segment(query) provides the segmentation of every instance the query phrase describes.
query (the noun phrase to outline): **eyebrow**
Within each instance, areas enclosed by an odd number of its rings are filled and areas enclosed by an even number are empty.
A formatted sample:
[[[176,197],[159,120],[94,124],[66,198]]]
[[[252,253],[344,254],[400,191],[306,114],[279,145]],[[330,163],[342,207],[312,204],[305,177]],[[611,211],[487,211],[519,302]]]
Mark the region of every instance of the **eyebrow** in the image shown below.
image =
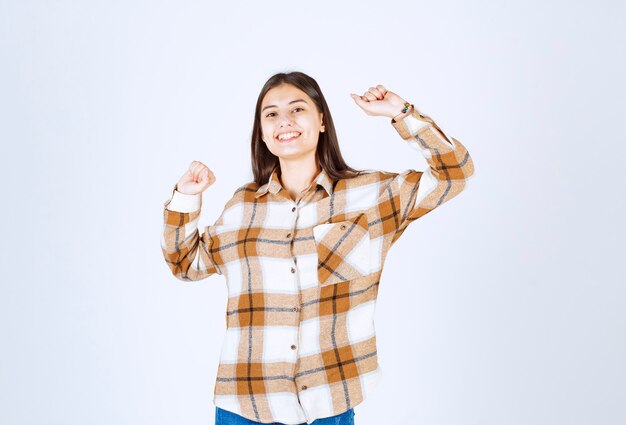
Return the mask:
[[[308,103],[303,99],[299,99],[291,101],[287,104],[292,104],[297,102],[301,102]],[[261,112],[264,111],[264,110],[272,107],[276,107],[276,105],[269,105],[265,107],[261,110]]]

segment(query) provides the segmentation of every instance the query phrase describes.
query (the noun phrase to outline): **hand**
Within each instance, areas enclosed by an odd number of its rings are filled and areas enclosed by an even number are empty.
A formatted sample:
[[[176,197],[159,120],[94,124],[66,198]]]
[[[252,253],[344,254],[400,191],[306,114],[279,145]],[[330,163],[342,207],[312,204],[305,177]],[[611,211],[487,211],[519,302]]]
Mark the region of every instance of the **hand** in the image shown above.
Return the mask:
[[[357,105],[364,110],[367,115],[374,116],[386,116],[390,118],[393,118],[401,114],[404,107],[405,100],[393,92],[386,90],[384,86],[378,85],[375,87],[371,87],[361,97],[351,92],[351,96]]]
[[[179,180],[175,189],[184,194],[193,195],[201,193],[214,183],[216,179],[212,171],[204,164],[198,161],[192,161],[187,171]]]

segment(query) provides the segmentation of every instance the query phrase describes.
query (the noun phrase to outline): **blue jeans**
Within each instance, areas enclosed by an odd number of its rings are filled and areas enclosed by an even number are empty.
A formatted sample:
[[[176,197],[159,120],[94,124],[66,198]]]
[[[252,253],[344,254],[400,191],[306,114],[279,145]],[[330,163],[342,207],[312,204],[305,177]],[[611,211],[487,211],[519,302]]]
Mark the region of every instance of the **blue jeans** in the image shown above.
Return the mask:
[[[215,409],[215,425],[252,425],[263,424],[260,422],[252,421],[237,414],[220,408],[216,406]],[[310,425],[354,425],[354,410],[352,408],[347,411],[339,415],[314,420]],[[284,425],[274,421],[273,425]],[[307,425],[306,422],[299,425]]]

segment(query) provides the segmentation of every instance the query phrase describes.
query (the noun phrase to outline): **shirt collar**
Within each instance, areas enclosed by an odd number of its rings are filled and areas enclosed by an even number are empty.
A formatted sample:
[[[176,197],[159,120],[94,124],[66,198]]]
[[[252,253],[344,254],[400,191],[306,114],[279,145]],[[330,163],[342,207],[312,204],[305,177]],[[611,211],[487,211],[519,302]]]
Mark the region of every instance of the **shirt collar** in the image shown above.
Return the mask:
[[[278,167],[275,167],[272,172],[269,178],[268,182],[263,185],[256,191],[255,198],[257,198],[263,195],[269,191],[273,194],[277,193],[283,188],[278,177]],[[333,186],[334,182],[322,167],[322,169],[316,177],[314,181],[314,185],[321,185],[325,189],[329,196],[333,194]]]

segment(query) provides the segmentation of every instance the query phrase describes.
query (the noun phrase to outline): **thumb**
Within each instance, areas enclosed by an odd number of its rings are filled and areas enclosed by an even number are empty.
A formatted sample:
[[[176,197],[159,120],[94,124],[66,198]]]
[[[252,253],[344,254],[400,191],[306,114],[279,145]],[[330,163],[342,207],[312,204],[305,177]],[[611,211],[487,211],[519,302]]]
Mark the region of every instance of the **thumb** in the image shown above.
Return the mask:
[[[364,109],[366,104],[368,103],[367,101],[363,100],[363,98],[353,93],[350,94],[350,95],[358,106]]]

